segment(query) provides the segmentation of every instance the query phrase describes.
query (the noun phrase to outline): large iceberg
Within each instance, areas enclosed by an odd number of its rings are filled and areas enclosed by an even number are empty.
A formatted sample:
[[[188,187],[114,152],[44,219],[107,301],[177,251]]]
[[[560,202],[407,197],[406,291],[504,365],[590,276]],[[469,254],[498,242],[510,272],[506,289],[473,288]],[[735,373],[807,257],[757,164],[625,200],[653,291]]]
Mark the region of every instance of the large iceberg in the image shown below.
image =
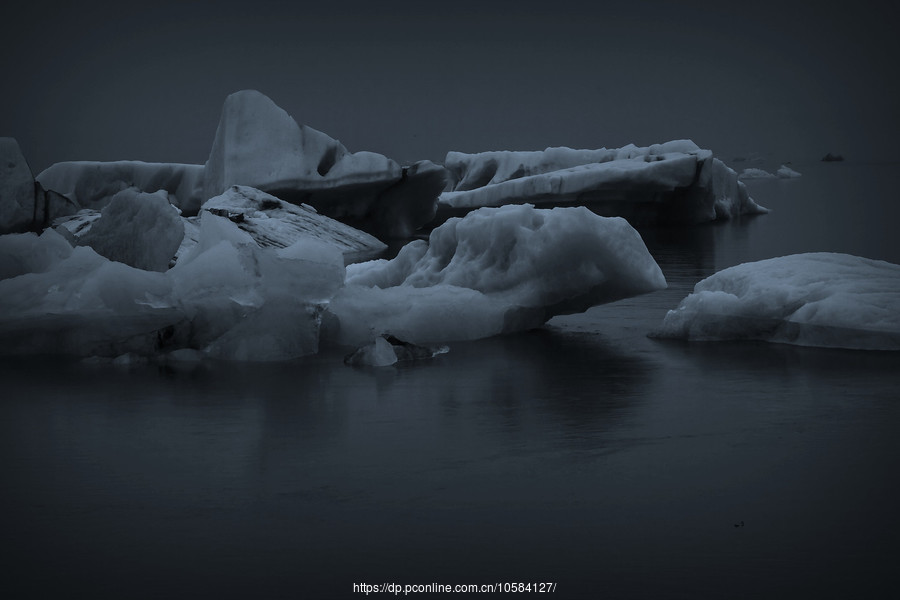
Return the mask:
[[[251,186],[297,204],[304,203],[314,206],[321,213],[384,237],[406,237],[433,218],[437,197],[445,186],[446,177],[444,168],[424,160],[407,168],[382,155],[371,152],[350,153],[340,142],[306,125],[300,125],[287,113],[266,96],[254,90],[244,90],[230,95],[225,101],[211,152],[204,171],[204,197],[210,198],[220,194],[233,185]]]
[[[403,247],[395,259],[348,265],[346,284],[329,303],[325,336],[341,344],[362,345],[386,333],[417,344],[473,339],[537,327],[556,315],[580,312],[592,306],[665,288],[665,278],[636,231],[624,219],[599,217],[585,208],[536,209],[531,204],[479,209],[462,218],[454,218],[432,231],[429,242],[415,241]]]
[[[404,246],[396,258],[346,265],[342,249],[332,237],[336,229],[323,226],[318,232],[288,231],[275,213],[308,210],[289,207],[255,189],[235,187],[201,213],[195,231],[183,232],[177,213],[161,192],[147,196],[130,190],[119,194],[74,246],[56,230],[0,236],[0,353],[58,353],[85,356],[164,356],[184,351],[229,360],[285,360],[316,352],[321,336],[334,343],[360,346],[387,334],[410,344],[478,338],[536,327],[555,315],[582,311],[591,306],[663,288],[666,280],[637,233],[624,219],[600,217],[583,208],[536,209],[529,205],[482,209],[433,230],[428,243],[420,239]],[[123,220],[146,226],[155,238],[166,238],[166,252],[153,255],[153,264],[131,260],[145,269],[120,263],[129,256],[144,259],[153,245],[145,238],[134,253],[126,241],[133,235],[126,224],[104,233],[103,222],[122,225]],[[167,272],[154,272],[170,254],[179,235],[197,240],[189,246],[182,245],[177,262]],[[119,260],[110,260],[82,242],[93,238],[104,243],[97,246]],[[159,230],[173,225],[171,237]]]
[[[752,200],[735,172],[713,156],[711,151],[701,149],[689,140],[678,140],[646,147],[629,145],[619,149],[580,150],[554,148],[533,152],[487,152],[475,154],[449,153],[444,164],[451,174],[451,183],[439,199],[438,218],[462,214],[477,207],[527,203],[554,206],[584,205],[601,215],[622,216],[634,222],[662,222],[695,223],[768,212]]]
[[[161,190],[167,193],[171,202],[186,214],[196,214],[203,200],[203,165],[168,163],[150,163],[139,161],[114,161],[110,162],[88,161],[70,161],[52,164],[35,178],[45,189],[54,191],[68,198],[80,209],[102,210],[118,192],[131,188],[146,193],[153,193]],[[47,219],[52,220],[62,215],[51,214]]]
[[[731,267],[701,281],[675,310],[669,311],[655,336],[693,340],[719,340],[750,339],[810,346],[863,349],[900,350],[900,265],[837,253],[808,253],[775,258]]]

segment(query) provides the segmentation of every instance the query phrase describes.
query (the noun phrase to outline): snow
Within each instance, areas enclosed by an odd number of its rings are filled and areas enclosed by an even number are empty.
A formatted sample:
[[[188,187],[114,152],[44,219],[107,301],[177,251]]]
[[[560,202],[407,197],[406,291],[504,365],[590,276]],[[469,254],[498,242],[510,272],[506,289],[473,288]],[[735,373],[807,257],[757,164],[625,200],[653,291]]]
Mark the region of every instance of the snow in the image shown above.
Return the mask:
[[[0,233],[6,233],[26,230],[31,226],[34,215],[35,203],[35,188],[33,176],[16,140],[9,137],[0,137]]]
[[[476,154],[449,153],[445,163],[453,178],[448,189],[439,198],[439,211],[450,212],[485,206],[526,203],[555,205],[573,203],[588,205],[601,213],[641,220],[693,223],[767,212],[750,198],[734,171],[689,140],[675,140],[670,142],[644,147],[629,145],[619,149],[577,150],[566,148],[549,148],[541,152],[488,152]],[[685,190],[680,199],[678,190]]]
[[[743,264],[719,272],[697,284],[693,292],[682,301],[676,310],[669,311],[655,336],[693,340],[754,339],[808,346],[865,349],[900,350],[900,265],[837,253],[806,253]]]
[[[622,218],[602,218],[583,208],[536,209],[530,205],[512,205],[473,211],[464,218],[452,218],[432,232],[428,243],[419,240],[406,245],[394,259],[348,265],[346,286],[329,303],[325,337],[343,344],[361,345],[387,333],[416,344],[480,338],[537,327],[555,315],[581,312],[592,306],[665,288],[665,279],[637,232]]]
[[[802,175],[798,172],[785,165],[781,165],[779,169],[776,172],[777,177],[785,179],[796,178]]]
[[[118,261],[139,269],[158,271],[165,271],[182,242],[184,235],[184,226],[176,208],[169,204],[167,192],[161,190],[151,194],[138,192],[131,187],[116,194],[102,210],[99,218],[91,222],[91,228],[78,239],[78,244],[90,246],[99,254],[111,260]]]
[[[221,194],[203,203],[202,210],[226,216],[237,222],[238,227],[249,234],[261,247],[284,248],[303,238],[314,238],[334,247],[341,252],[346,262],[369,259],[384,251],[388,247],[375,237],[330,218],[319,214],[311,207],[305,205],[297,206],[283,201],[271,195],[253,188],[242,186],[233,186]]]
[[[117,161],[109,162],[87,161],[59,162],[42,171],[36,178],[45,189],[54,191],[72,200],[80,208],[100,210],[119,192],[125,189],[132,188],[142,192],[151,193],[163,190],[168,193],[171,201],[186,214],[196,214],[202,202],[203,165],[168,163],[148,163],[140,161]],[[54,214],[48,216],[49,221],[60,215]]]

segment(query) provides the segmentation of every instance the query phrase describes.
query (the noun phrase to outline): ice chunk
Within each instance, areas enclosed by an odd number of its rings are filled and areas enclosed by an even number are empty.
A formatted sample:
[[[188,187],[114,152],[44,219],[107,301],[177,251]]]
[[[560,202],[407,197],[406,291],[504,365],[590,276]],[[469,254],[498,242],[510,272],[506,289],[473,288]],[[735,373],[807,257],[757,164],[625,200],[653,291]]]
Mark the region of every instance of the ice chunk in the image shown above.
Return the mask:
[[[393,365],[398,362],[398,358],[395,352],[392,344],[383,337],[379,336],[372,343],[362,346],[350,355],[345,358],[345,363],[352,366],[372,366],[377,367]]]
[[[25,231],[31,226],[35,208],[35,185],[32,173],[15,139],[10,137],[0,137],[0,234],[12,232]]]
[[[301,239],[315,238],[339,250],[347,262],[371,258],[388,248],[385,244],[373,236],[318,213],[310,207],[293,205],[253,188],[242,186],[233,186],[222,194],[204,203],[203,210],[227,217],[235,222],[240,229],[248,233],[262,247],[284,248]]]
[[[107,206],[103,208],[100,217],[93,222],[89,230],[78,239],[78,244],[90,246],[100,254],[112,260],[124,263],[139,269],[157,271],[165,271],[180,245],[184,236],[184,227],[177,211],[168,201],[167,193],[162,190],[149,195],[130,188],[116,194]]]
[[[542,152],[490,152],[470,155],[454,152],[447,154],[446,166],[454,178],[449,189],[439,197],[438,216],[454,215],[480,206],[496,206],[529,202],[548,206],[577,203],[587,206],[599,214],[625,217],[635,221],[694,223],[766,212],[749,197],[734,171],[688,140],[677,140],[642,148],[631,145],[619,149],[575,150],[567,148],[549,148]]]
[[[70,161],[53,164],[39,174],[36,179],[46,190],[52,190],[69,198],[80,208],[99,210],[106,206],[118,192],[128,188],[135,188],[140,191],[150,193],[162,190],[167,192],[172,202],[186,214],[196,214],[203,200],[203,165],[168,163],[148,163],[140,161],[116,161],[110,162],[88,161]],[[55,212],[47,217],[48,221],[61,216]]]
[[[697,284],[693,292],[682,301],[676,310],[669,311],[655,336],[694,340],[753,339],[809,346],[872,349],[900,350],[900,265],[837,253],[808,253],[788,256],[739,265],[719,272]]]
[[[347,283],[327,307],[333,318],[327,335],[343,344],[361,345],[386,332],[416,344],[485,337],[539,326],[554,315],[580,312],[592,306],[666,287],[664,277],[639,236],[624,219],[600,217],[583,208],[557,208],[541,211],[528,204],[476,210],[461,219],[453,218],[432,232],[428,245],[416,241],[404,247],[396,258],[348,266]]]
[[[800,173],[790,168],[785,165],[781,165],[779,169],[776,172],[777,177],[785,179],[796,178],[800,177],[802,175]]]

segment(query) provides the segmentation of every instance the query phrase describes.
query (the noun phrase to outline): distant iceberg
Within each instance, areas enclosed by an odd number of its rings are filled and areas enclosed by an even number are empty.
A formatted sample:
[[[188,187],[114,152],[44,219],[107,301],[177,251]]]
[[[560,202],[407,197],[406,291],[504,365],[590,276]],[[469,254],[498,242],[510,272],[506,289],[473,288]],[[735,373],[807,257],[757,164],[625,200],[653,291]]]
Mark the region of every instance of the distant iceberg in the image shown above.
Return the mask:
[[[789,179],[801,177],[801,173],[798,172],[785,165],[781,165],[779,169],[776,172],[777,177],[784,179]]]
[[[396,258],[349,265],[345,285],[329,303],[323,324],[325,337],[342,344],[361,345],[386,333],[417,344],[476,339],[538,327],[555,315],[577,313],[596,305],[666,288],[665,278],[637,232],[624,219],[599,217],[585,208],[536,209],[531,204],[478,209],[461,219],[453,218],[432,232],[428,243],[419,240],[406,245]]]
[[[775,258],[731,267],[702,280],[676,309],[668,312],[659,330],[652,334],[657,337],[693,340],[724,340],[749,339],[809,346],[859,349],[900,350],[900,265],[837,253],[807,253]]]
[[[543,206],[562,206],[583,205],[604,216],[623,216],[633,222],[696,223],[769,212],[753,201],[733,170],[689,140],[677,140],[647,147],[629,145],[619,149],[575,150],[568,148],[554,148],[533,152],[487,152],[475,154],[449,153],[444,163],[451,175],[450,185],[438,200],[438,218],[459,215],[475,208],[527,203]]]

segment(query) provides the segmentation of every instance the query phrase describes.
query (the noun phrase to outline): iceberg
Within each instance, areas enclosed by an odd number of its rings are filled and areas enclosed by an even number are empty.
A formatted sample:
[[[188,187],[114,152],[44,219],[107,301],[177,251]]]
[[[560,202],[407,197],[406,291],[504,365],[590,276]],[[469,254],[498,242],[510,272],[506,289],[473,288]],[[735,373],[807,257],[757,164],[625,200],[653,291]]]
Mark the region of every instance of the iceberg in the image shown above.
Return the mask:
[[[457,216],[478,207],[528,203],[553,206],[585,205],[600,215],[624,217],[634,222],[696,223],[768,212],[753,201],[733,170],[689,140],[677,140],[646,147],[627,146],[619,149],[580,150],[553,148],[535,152],[488,152],[476,154],[448,153],[445,163],[452,180],[438,201],[438,219]]]
[[[102,210],[116,194],[128,188],[147,193],[165,191],[173,204],[186,214],[197,214],[203,199],[203,165],[168,163],[150,163],[139,161],[67,161],[53,164],[39,174],[36,179],[45,189],[53,191],[64,196],[80,209]],[[55,212],[47,217],[48,222],[63,215]]]
[[[477,209],[463,218],[453,218],[432,231],[428,242],[418,240],[405,245],[394,259],[370,261],[347,266],[346,284],[329,303],[322,331],[326,340],[358,347],[386,334],[417,344],[475,339],[538,327],[555,315],[575,313],[596,305],[665,288],[665,278],[637,232],[623,218],[603,218],[584,208],[539,209],[526,204]]]
[[[660,328],[653,333],[654,337],[694,340],[724,340],[747,339],[811,346],[858,349],[900,350],[900,265],[838,253],[806,253],[743,264],[723,270],[701,281],[676,309],[668,312]]]
[[[200,220],[197,243],[166,273],[138,269],[103,257],[88,246],[72,247],[56,230],[48,229],[42,234],[11,234],[0,237],[0,271],[4,277],[0,282],[0,354],[67,354],[79,356],[162,356],[181,349],[201,350],[205,356],[230,360],[287,360],[318,351],[319,329],[323,306],[344,282],[343,256],[336,248],[313,238],[303,238],[284,248],[263,248],[230,220],[205,211]]]
[[[445,186],[446,177],[444,168],[425,160],[407,168],[382,155],[371,152],[350,153],[340,142],[306,125],[300,125],[287,113],[266,96],[254,90],[243,90],[226,97],[212,149],[204,169],[204,197],[210,198],[221,194],[233,184],[256,188],[295,204],[307,203],[323,214],[384,237],[407,237],[433,218],[438,195]]]

